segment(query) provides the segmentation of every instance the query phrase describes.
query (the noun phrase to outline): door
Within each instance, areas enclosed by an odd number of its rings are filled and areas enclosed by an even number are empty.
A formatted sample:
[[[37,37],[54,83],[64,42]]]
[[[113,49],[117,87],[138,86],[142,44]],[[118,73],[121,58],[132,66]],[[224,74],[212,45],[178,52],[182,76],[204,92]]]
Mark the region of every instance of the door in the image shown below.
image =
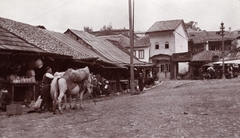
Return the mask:
[[[170,79],[170,64],[168,63],[161,63],[159,67],[159,79]]]

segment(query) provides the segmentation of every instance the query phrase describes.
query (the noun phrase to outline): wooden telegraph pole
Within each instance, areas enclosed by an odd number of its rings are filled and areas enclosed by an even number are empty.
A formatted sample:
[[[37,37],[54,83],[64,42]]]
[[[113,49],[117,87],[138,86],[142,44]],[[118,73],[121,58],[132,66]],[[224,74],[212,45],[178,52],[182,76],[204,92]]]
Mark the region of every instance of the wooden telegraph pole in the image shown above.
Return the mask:
[[[134,44],[133,37],[133,30],[132,15],[132,2],[133,1],[129,0],[129,25],[130,41],[130,81],[131,93],[134,93],[134,84],[135,86],[134,79],[134,73],[133,58],[133,48]]]
[[[224,34],[225,36],[224,31],[225,33],[224,28],[225,30],[224,24],[222,21],[221,23],[220,26],[221,24],[220,30],[220,34],[222,37],[222,79],[226,79],[225,74],[225,70],[224,57],[225,50],[224,45]]]

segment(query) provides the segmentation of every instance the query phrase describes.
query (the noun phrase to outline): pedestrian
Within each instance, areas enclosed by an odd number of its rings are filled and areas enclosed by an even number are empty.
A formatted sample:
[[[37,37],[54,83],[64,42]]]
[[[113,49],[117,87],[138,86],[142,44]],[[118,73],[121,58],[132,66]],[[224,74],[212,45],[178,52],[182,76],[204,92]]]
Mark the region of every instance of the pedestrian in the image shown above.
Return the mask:
[[[2,88],[1,90],[0,88],[0,109],[3,109],[1,110],[6,111],[6,106],[10,104],[12,100],[12,98],[10,94],[9,94],[7,89],[6,88]]]
[[[228,78],[231,79],[233,76],[233,68],[231,63],[230,66],[229,64],[227,70],[228,74]]]
[[[216,76],[214,76],[215,72],[215,70],[213,66],[211,64],[211,66],[207,68],[208,73],[210,74],[210,78],[212,79]]]
[[[42,81],[42,93],[41,98],[42,96],[42,101],[40,107],[40,109],[43,109],[43,107],[48,110],[51,110],[52,106],[52,99],[50,93],[50,86],[51,82],[54,77],[53,75],[52,68],[48,66],[47,66],[45,70],[46,70],[46,72],[43,76]]]
[[[139,89],[142,93],[144,86],[144,78],[142,73],[139,73],[138,81]]]
[[[92,83],[93,85],[93,97],[95,98],[99,96],[100,96],[100,90],[98,85],[98,81],[95,75],[93,75]]]
[[[110,90],[109,81],[108,81],[105,79],[103,79],[103,83],[101,83],[101,90],[103,95],[108,96],[110,95]]]

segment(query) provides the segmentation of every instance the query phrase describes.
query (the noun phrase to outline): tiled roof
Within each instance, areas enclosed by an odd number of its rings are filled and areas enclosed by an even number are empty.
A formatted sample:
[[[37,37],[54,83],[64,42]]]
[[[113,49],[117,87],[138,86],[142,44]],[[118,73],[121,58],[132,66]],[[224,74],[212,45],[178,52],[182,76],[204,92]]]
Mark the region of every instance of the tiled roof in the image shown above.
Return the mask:
[[[206,33],[203,31],[191,31],[193,32],[189,32],[189,36],[190,40],[191,40],[196,44],[202,43],[206,43],[208,39]]]
[[[220,31],[191,31],[193,32],[188,32],[190,39],[191,40],[195,43],[193,44],[206,43],[208,42],[206,41],[222,41],[222,36],[217,33]],[[233,34],[227,31],[225,31],[224,40],[233,40],[236,36]]]
[[[77,51],[58,40],[42,29],[40,29],[37,27],[15,21],[8,19],[4,18],[0,18],[0,27],[1,27],[20,37],[33,45],[34,45],[48,52],[57,54],[69,56],[73,56],[76,59],[95,58],[90,55],[84,54],[86,53],[81,53],[78,51]]]
[[[204,51],[203,51],[197,54],[193,55],[193,57],[191,61],[212,61],[214,55],[215,56],[219,56],[220,57],[221,56],[221,52],[217,51],[210,51],[206,50]]]
[[[208,41],[221,41],[222,40],[222,36],[217,33],[220,31],[206,31],[207,37],[208,37]],[[234,35],[227,31],[224,32],[225,36],[224,34],[224,40],[233,40],[234,39]]]
[[[0,49],[2,50],[6,50],[23,51],[33,52],[42,53],[48,53],[48,52],[41,49],[31,44],[30,44],[16,35],[12,33],[11,33],[7,30],[0,27]]]
[[[147,31],[146,33],[149,33],[163,31],[171,31],[176,29],[183,21],[184,20],[169,20],[167,21],[158,21],[153,24]]]
[[[149,36],[145,36],[143,37],[137,38],[137,39],[134,44],[134,47],[146,47],[150,46],[150,40]]]
[[[92,48],[98,52],[107,59],[116,63],[121,64],[129,64],[130,62],[130,57],[129,55],[118,48],[111,43],[104,39],[100,38],[97,37],[86,32],[72,29],[67,29],[69,30],[76,35],[86,43],[92,47]],[[134,59],[134,64],[137,63],[145,63],[138,60]]]

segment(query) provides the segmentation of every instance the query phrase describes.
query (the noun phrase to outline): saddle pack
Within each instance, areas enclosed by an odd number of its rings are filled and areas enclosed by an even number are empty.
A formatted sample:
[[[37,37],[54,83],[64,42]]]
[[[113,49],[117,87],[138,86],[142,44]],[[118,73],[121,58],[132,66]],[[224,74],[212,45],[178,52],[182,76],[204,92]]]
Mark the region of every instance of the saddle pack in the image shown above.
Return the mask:
[[[67,84],[69,90],[71,90],[77,86],[78,84],[79,86],[79,83],[86,79],[88,79],[90,72],[88,67],[84,67],[86,68],[77,69],[77,70],[72,69],[68,69],[64,74],[62,77],[63,78],[66,80]]]

